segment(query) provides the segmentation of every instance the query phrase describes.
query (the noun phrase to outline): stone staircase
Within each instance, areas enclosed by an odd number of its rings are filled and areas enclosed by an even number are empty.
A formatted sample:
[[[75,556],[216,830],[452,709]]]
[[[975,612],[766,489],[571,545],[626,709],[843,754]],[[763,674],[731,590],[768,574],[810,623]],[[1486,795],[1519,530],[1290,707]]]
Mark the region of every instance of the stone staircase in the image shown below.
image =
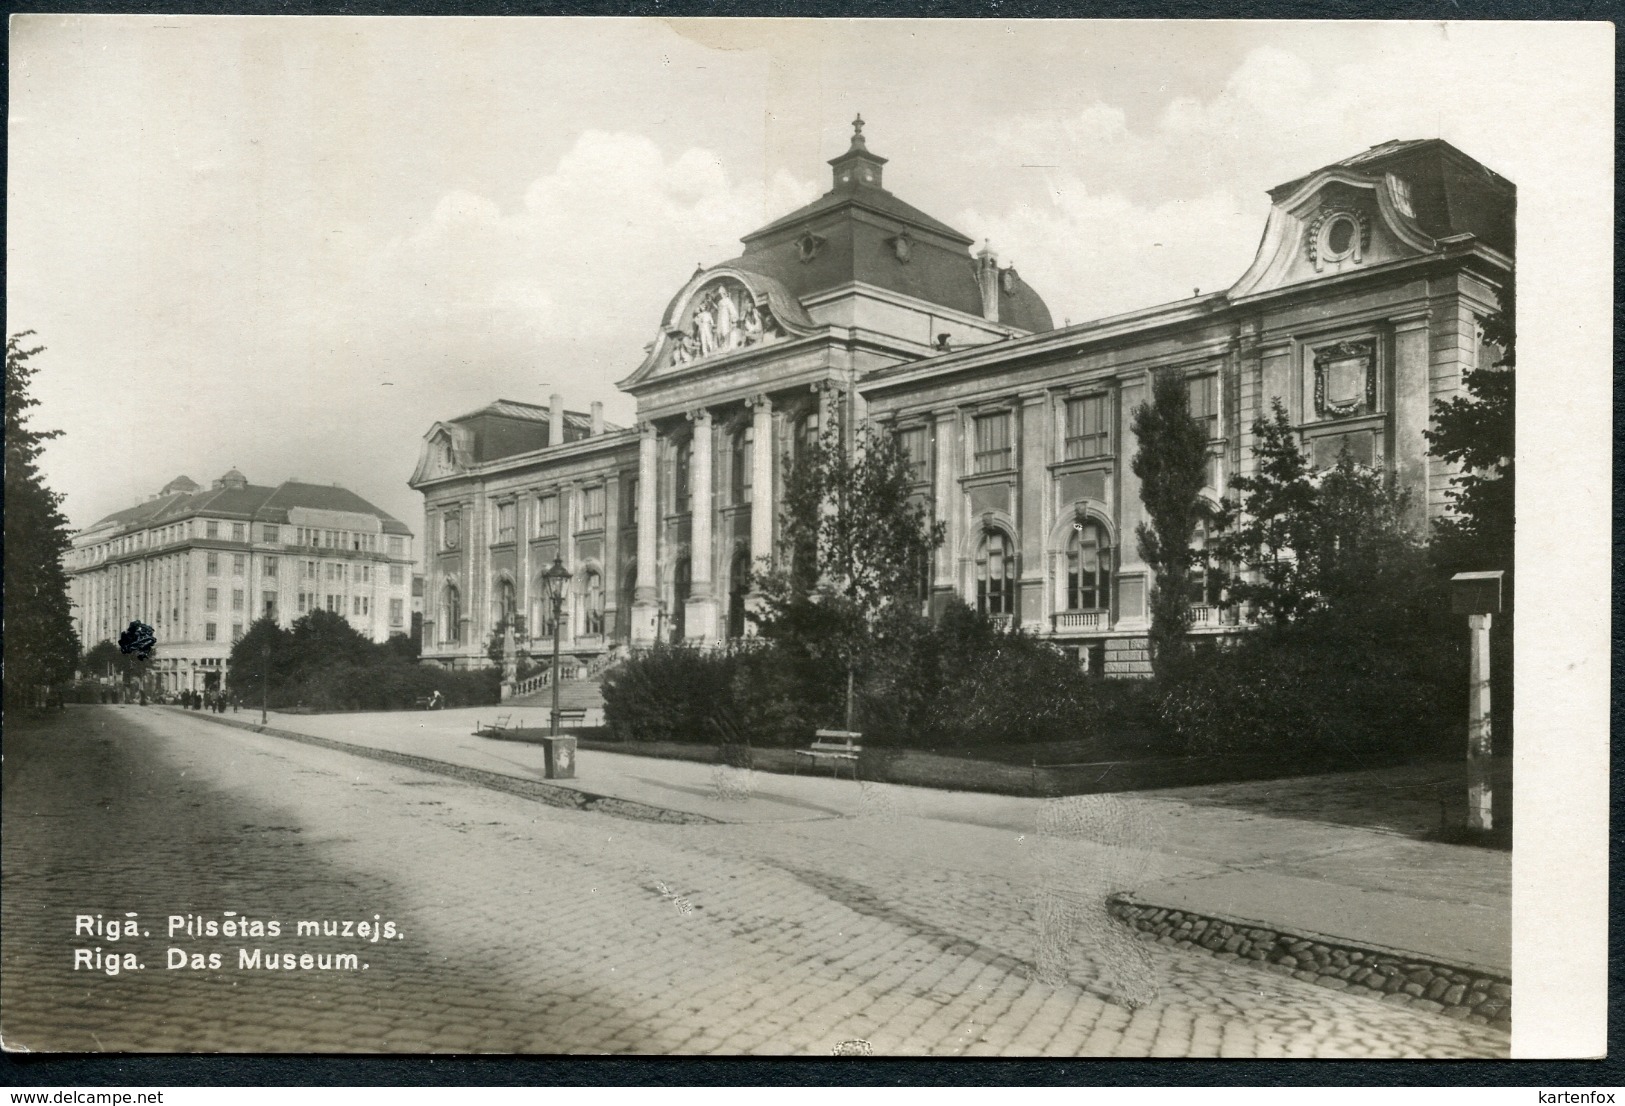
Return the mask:
[[[599,678],[595,677],[568,678],[561,680],[559,689],[561,710],[568,711],[578,710],[601,711],[604,702]],[[533,690],[516,695],[503,703],[504,707],[526,708],[547,710],[551,708],[552,690],[551,685],[545,682]]]

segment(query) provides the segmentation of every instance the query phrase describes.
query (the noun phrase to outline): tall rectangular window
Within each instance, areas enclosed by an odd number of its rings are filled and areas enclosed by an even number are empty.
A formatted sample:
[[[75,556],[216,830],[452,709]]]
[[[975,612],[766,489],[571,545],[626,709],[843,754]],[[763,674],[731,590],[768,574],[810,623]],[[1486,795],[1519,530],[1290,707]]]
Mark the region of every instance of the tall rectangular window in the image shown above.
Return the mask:
[[[233,575],[238,577],[245,575],[246,563],[246,556],[239,554],[233,556]]]
[[[404,539],[399,536],[390,536],[388,540],[388,552],[390,556],[395,557],[404,556]]]
[[[266,591],[262,593],[262,616],[274,619],[276,616],[276,593],[272,591]]]
[[[602,529],[604,525],[605,503],[605,488],[601,485],[584,488],[582,492],[582,526],[584,530]]]
[[[244,608],[244,593],[242,589],[233,589],[232,607],[233,611],[242,611]]]
[[[976,417],[974,424],[975,454],[974,472],[981,473],[1005,470],[1013,467],[1013,445],[1011,435],[1011,416],[1009,412],[1000,412]]]
[[[1219,391],[1217,374],[1205,374],[1189,379],[1189,409],[1192,415],[1204,424],[1209,441],[1221,437],[1219,422]]]
[[[217,539],[219,536],[219,523],[215,520],[207,520],[205,526],[205,536],[210,539]]]
[[[245,524],[235,522],[232,526],[232,540],[235,542],[241,542],[245,540],[246,536],[246,528]]]
[[[215,641],[217,638],[217,624],[213,622],[208,622],[205,626],[205,641]]]
[[[496,515],[496,543],[501,544],[512,543],[515,539],[515,514],[516,504],[511,501],[497,504]]]
[[[752,496],[754,431],[752,426],[744,426],[733,435],[730,445],[730,503],[742,506],[750,503]]]
[[[219,558],[217,553],[211,552],[206,555],[206,571],[208,575],[215,576],[219,574]]]
[[[559,532],[559,497],[555,495],[548,495],[537,498],[537,536],[542,538],[557,537]]]
[[[393,564],[389,566],[389,576],[390,584],[395,585],[400,585],[404,583],[404,566],[397,564]]]
[[[242,638],[243,634],[243,623],[232,623],[232,635],[231,639],[234,643]]]
[[[276,557],[267,556],[263,560],[263,569],[262,573],[264,577],[275,578],[278,574],[278,565]]]
[[[690,512],[690,476],[692,449],[692,442],[684,441],[677,444],[674,460],[674,511],[678,514],[686,514]]]
[[[1111,445],[1108,395],[1098,394],[1069,399],[1066,404],[1065,458],[1069,460],[1098,456],[1110,453]]]
[[[639,500],[639,480],[635,475],[622,480],[621,510],[623,518],[623,526],[630,528],[638,525]]]
[[[404,600],[396,598],[390,600],[389,617],[391,626],[402,626],[404,619]]]
[[[208,611],[215,611],[218,607],[218,599],[219,593],[217,588],[207,588],[205,594],[205,609]]]
[[[911,427],[899,431],[898,438],[902,451],[908,462],[911,481],[917,483],[923,482],[929,479],[929,439],[926,427]]]

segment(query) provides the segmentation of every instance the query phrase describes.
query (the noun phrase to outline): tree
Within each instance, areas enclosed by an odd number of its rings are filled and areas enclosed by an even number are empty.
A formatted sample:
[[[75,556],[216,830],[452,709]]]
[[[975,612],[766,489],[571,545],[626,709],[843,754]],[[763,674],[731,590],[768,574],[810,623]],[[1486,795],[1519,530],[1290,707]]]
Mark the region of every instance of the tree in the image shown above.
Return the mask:
[[[1510,277],[1500,293],[1498,309],[1480,318],[1484,338],[1502,352],[1493,363],[1463,374],[1464,395],[1434,403],[1433,428],[1426,432],[1432,455],[1461,467],[1448,494],[1453,513],[1434,522],[1431,553],[1442,573],[1498,569],[1503,570],[1502,613],[1492,617],[1491,682],[1494,688],[1494,732],[1498,753],[1510,750],[1513,720],[1514,668],[1513,630],[1514,604],[1516,313],[1515,284]]]
[[[135,656],[125,653],[112,641],[104,640],[85,652],[78,666],[80,672],[86,677],[99,679],[110,676],[123,683],[133,678],[139,680],[145,672],[145,667]]]
[[[6,349],[5,411],[4,628],[4,688],[7,703],[26,703],[34,687],[71,679],[79,658],[80,643],[73,624],[64,559],[71,547],[69,527],[60,509],[61,497],[46,486],[38,466],[44,443],[61,435],[59,430],[33,430],[28,411],[38,404],[28,390],[37,368],[29,362],[45,347],[23,347],[32,330],[9,336]]]
[[[838,430],[830,428],[803,449],[800,457],[788,459],[782,526],[788,555],[785,563],[760,575],[755,582],[764,596],[764,610],[755,617],[764,634],[803,654],[813,663],[828,659],[847,673],[847,726],[852,726],[854,672],[873,657],[893,621],[917,617],[925,567],[944,537],[945,524],[930,519],[928,507],[915,496],[911,461],[898,437],[865,426],[850,449],[844,448]]]
[[[1242,570],[1229,586],[1230,602],[1253,605],[1261,622],[1280,628],[1322,612],[1359,617],[1408,605],[1426,584],[1422,547],[1405,521],[1410,493],[1399,486],[1392,472],[1359,465],[1345,447],[1330,470],[1313,472],[1279,399],[1274,400],[1270,419],[1261,418],[1254,423],[1255,473],[1231,479],[1231,488],[1244,496],[1239,502],[1226,497],[1221,503],[1220,532],[1212,544],[1216,559]]]
[[[256,702],[269,691],[279,690],[290,680],[297,665],[293,634],[279,627],[274,618],[267,616],[254,621],[233,646],[227,663],[233,691],[247,702]]]
[[[1448,494],[1454,514],[1436,521],[1434,529],[1435,554],[1440,563],[1451,570],[1513,569],[1515,485],[1515,290],[1510,279],[1502,291],[1499,309],[1480,318],[1484,338],[1502,351],[1493,363],[1463,374],[1465,394],[1434,403],[1434,426],[1426,432],[1432,455],[1462,468]]]
[[[1198,496],[1206,481],[1207,435],[1204,425],[1190,413],[1188,386],[1182,370],[1166,369],[1154,373],[1151,400],[1134,409],[1131,426],[1139,445],[1130,465],[1141,482],[1141,497],[1151,521],[1141,523],[1136,530],[1140,554],[1153,572],[1150,642],[1152,661],[1159,675],[1166,675],[1181,648],[1192,621],[1187,584],[1194,557],[1190,542],[1206,511]]]

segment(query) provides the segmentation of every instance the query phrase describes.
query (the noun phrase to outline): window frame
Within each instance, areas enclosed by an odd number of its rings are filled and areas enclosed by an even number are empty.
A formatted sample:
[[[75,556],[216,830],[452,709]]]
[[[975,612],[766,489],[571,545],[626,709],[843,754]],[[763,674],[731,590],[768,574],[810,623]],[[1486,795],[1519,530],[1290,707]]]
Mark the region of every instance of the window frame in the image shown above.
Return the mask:
[[[1014,432],[1014,412],[1007,408],[974,413],[971,418],[971,473],[978,476],[1015,470],[1016,465]],[[1002,430],[1002,445],[996,448],[984,448],[983,427],[999,426]],[[995,464],[996,459],[1004,462]]]

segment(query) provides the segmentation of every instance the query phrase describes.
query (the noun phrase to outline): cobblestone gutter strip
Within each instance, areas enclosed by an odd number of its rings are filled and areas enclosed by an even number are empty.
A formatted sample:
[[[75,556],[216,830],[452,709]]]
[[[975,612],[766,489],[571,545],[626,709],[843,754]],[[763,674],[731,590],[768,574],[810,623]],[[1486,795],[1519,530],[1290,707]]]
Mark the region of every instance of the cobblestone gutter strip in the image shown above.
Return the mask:
[[[721,820],[698,814],[658,807],[629,800],[596,794],[437,760],[219,717],[189,712],[183,712],[187,716],[255,733],[308,744],[378,761],[403,766],[564,808],[596,812],[639,821],[684,824],[719,824]]]
[[[1304,981],[1510,1032],[1511,980],[1476,968],[1424,960],[1402,953],[1334,938],[1273,928],[1251,921],[1161,907],[1121,893],[1109,899],[1108,910],[1123,923],[1167,946],[1208,951],[1219,959],[1257,962],[1260,967]]]

